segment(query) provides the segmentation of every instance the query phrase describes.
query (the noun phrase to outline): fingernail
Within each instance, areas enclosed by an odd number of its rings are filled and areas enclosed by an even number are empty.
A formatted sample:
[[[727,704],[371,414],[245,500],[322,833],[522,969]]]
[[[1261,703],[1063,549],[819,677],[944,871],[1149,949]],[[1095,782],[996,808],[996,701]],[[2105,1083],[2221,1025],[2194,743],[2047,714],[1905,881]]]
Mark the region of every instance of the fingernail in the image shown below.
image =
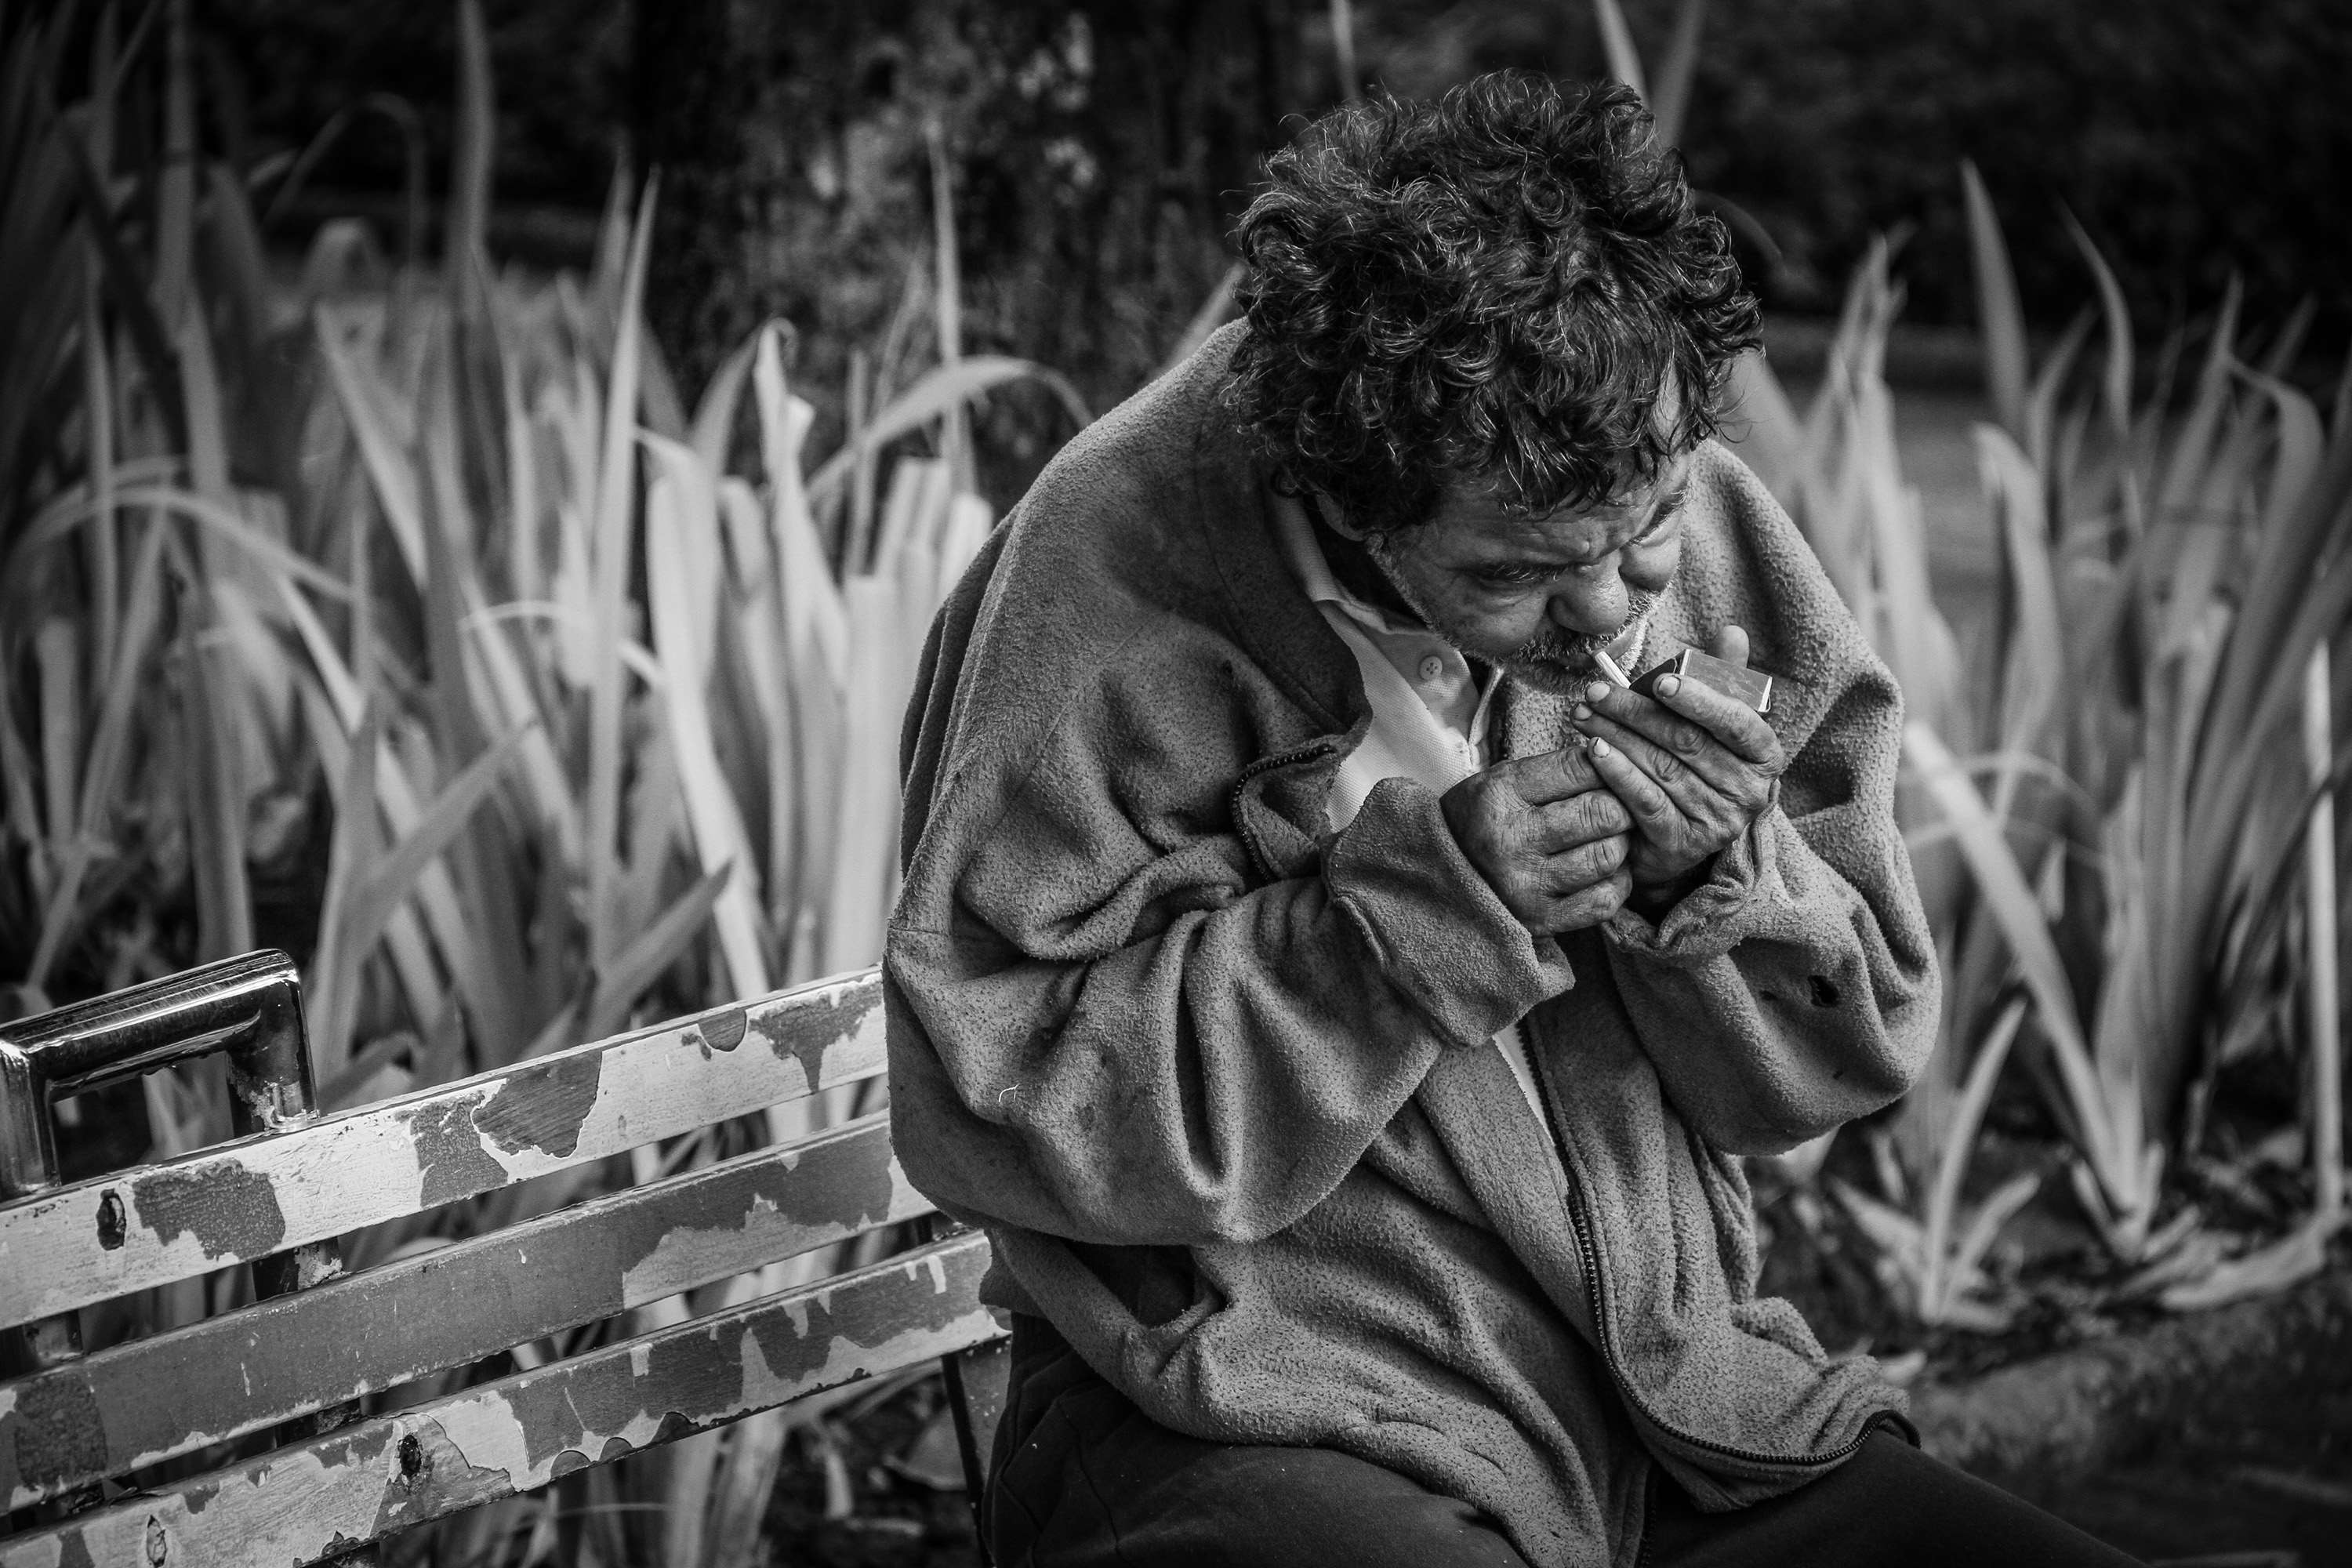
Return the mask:
[[[1604,682],[1595,680],[1589,684],[1585,691],[1586,701],[1596,704],[1604,699],[1611,688]]]
[[[1591,743],[1592,753],[1597,757],[1605,757],[1612,754],[1612,749],[1605,740],[1595,738]]]
[[[1672,674],[1659,678],[1654,686],[1655,694],[1661,698],[1672,697],[1679,688],[1679,678]]]
[[[1574,718],[1579,721],[1589,720],[1591,716],[1592,710],[1584,703],[1577,703],[1572,711]]]

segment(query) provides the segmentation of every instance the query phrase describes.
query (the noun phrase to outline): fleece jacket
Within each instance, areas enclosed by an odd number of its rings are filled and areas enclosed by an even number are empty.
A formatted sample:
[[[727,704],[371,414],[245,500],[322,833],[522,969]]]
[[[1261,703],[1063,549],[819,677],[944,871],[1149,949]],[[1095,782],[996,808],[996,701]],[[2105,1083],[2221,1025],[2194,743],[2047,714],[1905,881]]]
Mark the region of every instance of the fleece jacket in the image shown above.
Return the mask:
[[[987,1300],[1047,1318],[1089,1364],[1162,1425],[1213,1441],[1334,1447],[1482,1509],[1535,1564],[1632,1563],[1654,1466],[1706,1510],[1727,1510],[1793,1489],[1841,1462],[1901,1396],[1865,1358],[1831,1361],[1789,1302],[1759,1297],[1751,1198],[1739,1156],[1783,1150],[1887,1103],[1910,1083],[1932,1046],[1939,996],[1932,947],[1892,808],[1901,726],[1898,692],[1789,520],[1737,458],[1709,443],[1695,465],[1677,575],[1654,612],[1653,658],[1739,623],[1779,684],[1771,719],[1791,759],[1773,805],[1655,924],[1631,911],[1561,939],[1530,934],[1456,847],[1430,790],[1391,778],[1334,835],[1324,813],[1333,774],[1369,722],[1357,662],[1301,591],[1278,550],[1264,477],[1224,398],[1239,323],[1071,441],[994,534],[933,624],[905,735],[904,876],[884,955],[894,1142],[908,1177],[947,1213],[987,1228],[995,1251]],[[1570,733],[1561,700],[1513,682],[1500,713],[1509,755],[1549,751]],[[1491,1037],[1522,1023],[1551,1125],[1524,1099]]]

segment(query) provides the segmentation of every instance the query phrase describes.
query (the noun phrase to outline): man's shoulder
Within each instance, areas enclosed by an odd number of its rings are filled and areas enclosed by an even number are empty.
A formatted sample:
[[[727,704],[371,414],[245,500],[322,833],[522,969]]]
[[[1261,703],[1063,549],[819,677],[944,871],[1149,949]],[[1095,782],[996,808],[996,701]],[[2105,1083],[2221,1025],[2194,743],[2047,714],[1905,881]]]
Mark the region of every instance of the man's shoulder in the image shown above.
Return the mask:
[[[1185,361],[1154,379],[1073,437],[1041,472],[1020,503],[1016,527],[1027,532],[1070,536],[1108,562],[1158,552],[1151,540],[1191,531],[1251,485],[1254,464],[1223,402],[1231,360],[1242,329],[1238,323],[1219,331]]]
[[[1074,438],[1020,500],[986,566],[986,584],[950,611],[956,657],[930,676],[955,685],[951,747],[964,759],[986,755],[1016,771],[1027,769],[1045,745],[1110,745],[1203,767],[1221,751],[1209,738],[1261,726],[1294,727],[1279,714],[1304,700],[1334,708],[1337,681],[1328,650],[1313,640],[1330,637],[1290,575],[1267,525],[1258,468],[1222,397],[1238,328],[1231,328]]]
[[[1047,467],[1019,502],[994,564],[986,605],[979,609],[991,655],[1034,669],[1050,649],[1065,679],[1098,679],[1113,657],[1150,665],[1203,658],[1223,668],[1235,659],[1289,670],[1317,666],[1328,656],[1314,638],[1327,637],[1280,552],[1268,516],[1262,466],[1224,399],[1233,354],[1244,329],[1236,322],[1082,432]]]

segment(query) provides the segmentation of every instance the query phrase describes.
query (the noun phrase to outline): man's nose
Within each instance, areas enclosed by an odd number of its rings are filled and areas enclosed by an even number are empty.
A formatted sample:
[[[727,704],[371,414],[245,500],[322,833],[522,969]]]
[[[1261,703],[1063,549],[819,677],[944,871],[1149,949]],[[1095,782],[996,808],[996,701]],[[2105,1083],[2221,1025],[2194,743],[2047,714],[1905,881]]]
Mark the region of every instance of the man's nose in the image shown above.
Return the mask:
[[[1587,574],[1571,574],[1557,584],[1550,596],[1548,612],[1554,624],[1571,633],[1586,636],[1612,635],[1622,626],[1630,609],[1630,595],[1618,571],[1605,569]]]

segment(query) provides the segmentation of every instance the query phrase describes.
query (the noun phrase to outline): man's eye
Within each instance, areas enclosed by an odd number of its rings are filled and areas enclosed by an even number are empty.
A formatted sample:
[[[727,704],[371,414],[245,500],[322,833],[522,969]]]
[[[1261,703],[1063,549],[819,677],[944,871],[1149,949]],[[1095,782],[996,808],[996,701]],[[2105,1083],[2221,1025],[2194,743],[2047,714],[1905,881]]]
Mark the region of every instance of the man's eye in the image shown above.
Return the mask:
[[[1668,529],[1677,517],[1685,503],[1685,493],[1678,489],[1675,494],[1661,502],[1648,524],[1630,542],[1637,545],[1652,542]]]
[[[1475,574],[1475,579],[1485,585],[1498,588],[1513,588],[1531,586],[1549,581],[1556,574],[1547,569],[1522,567],[1496,567],[1485,569]]]

